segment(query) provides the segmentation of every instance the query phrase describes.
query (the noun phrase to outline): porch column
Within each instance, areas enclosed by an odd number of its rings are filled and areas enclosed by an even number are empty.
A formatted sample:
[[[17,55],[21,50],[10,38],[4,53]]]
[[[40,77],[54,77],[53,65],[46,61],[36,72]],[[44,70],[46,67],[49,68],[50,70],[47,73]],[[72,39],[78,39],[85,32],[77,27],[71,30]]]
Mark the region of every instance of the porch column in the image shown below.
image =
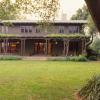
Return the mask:
[[[67,40],[66,41],[66,56],[68,56],[69,52],[69,42],[71,41]]]
[[[25,55],[25,39],[21,39],[21,54],[22,56]]]
[[[51,46],[50,39],[48,39],[48,55],[51,56]]]
[[[6,56],[8,49],[8,39],[4,39],[4,53]]]
[[[48,39],[46,39],[45,48],[45,55],[48,55]]]
[[[63,41],[64,45],[63,56],[66,56],[66,40],[64,39]]]
[[[0,53],[1,55],[2,44],[1,40],[0,43]]]

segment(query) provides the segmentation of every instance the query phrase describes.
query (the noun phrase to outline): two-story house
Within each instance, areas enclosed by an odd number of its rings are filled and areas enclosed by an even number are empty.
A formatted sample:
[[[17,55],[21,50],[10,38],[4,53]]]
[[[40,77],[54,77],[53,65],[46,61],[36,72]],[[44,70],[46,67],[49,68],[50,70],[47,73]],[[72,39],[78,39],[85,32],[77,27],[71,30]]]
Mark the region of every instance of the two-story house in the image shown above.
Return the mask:
[[[0,55],[7,54],[14,55],[18,55],[31,56],[38,55],[55,56],[68,56],[79,55],[85,53],[86,49],[86,44],[87,40],[86,36],[82,33],[83,27],[86,23],[87,25],[87,21],[82,20],[66,21],[58,21],[50,22],[49,21],[50,25],[43,27],[39,23],[38,21],[26,21],[10,20],[0,21]]]

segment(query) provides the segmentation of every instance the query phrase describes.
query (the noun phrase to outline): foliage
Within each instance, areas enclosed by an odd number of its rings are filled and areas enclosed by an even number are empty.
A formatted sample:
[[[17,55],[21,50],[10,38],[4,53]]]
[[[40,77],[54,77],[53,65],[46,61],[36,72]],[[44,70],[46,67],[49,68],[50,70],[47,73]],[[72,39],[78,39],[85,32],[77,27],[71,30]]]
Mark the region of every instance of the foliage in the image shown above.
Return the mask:
[[[80,56],[75,56],[63,57],[58,57],[54,58],[56,57],[50,58],[49,57],[48,61],[66,61],[79,62],[85,62],[89,60],[84,56],[82,55],[78,55]]]
[[[3,20],[15,19],[19,17],[24,14],[33,14],[33,13],[38,15],[38,17],[45,22],[49,21],[54,19],[57,13],[59,6],[59,0],[16,0],[15,2],[13,1],[12,3],[12,0],[4,0],[0,1],[0,19]]]
[[[92,55],[87,58],[91,61],[97,61],[97,59],[98,61],[97,56],[92,56]]]
[[[71,17],[72,20],[88,20],[88,24],[84,27],[88,27],[88,29],[87,33],[84,33],[90,35],[91,37],[91,39],[87,45],[88,46],[92,43],[94,38],[98,31],[94,23],[88,10],[87,6],[84,5],[83,7],[77,10],[76,14]]]
[[[18,15],[19,11],[16,7],[17,6],[13,3],[12,2],[11,0],[3,0],[1,1],[0,2],[0,20],[8,20],[12,19],[12,20],[17,18],[21,15]]]
[[[49,58],[48,61],[66,61],[79,62],[85,62],[89,60],[84,56],[80,55],[81,56],[72,56],[66,57],[62,57],[58,58],[60,57],[53,58]]]
[[[65,34],[49,34],[46,36],[51,37],[65,37],[72,38],[76,38],[87,37],[85,35],[77,33],[71,34],[67,33]]]
[[[90,37],[80,34],[77,33],[73,34],[69,34],[65,33],[67,34],[47,34],[46,37],[49,37],[54,38],[59,37],[72,38],[86,38],[84,37],[88,38]],[[0,37],[18,37],[20,35],[16,34],[13,34],[9,33],[11,34],[0,33]]]
[[[87,53],[87,58],[90,60],[97,60],[98,56],[98,52],[97,52],[90,47],[89,47],[86,49]]]
[[[70,18],[73,20],[87,20],[88,16],[89,16],[89,12],[87,6],[84,5],[83,7],[78,9],[76,13],[77,14],[75,14]]]
[[[91,48],[96,51],[96,52],[100,54],[100,39],[98,38],[97,37],[91,45]]]
[[[89,26],[88,34],[91,34],[89,35],[93,34],[95,36],[98,31],[90,15],[89,14],[87,21],[88,19],[88,28]]]
[[[89,79],[86,85],[84,86],[83,87],[79,92],[79,96],[83,99],[81,100],[99,100],[100,98],[100,75],[92,77],[90,80]]]
[[[10,34],[0,33],[0,37],[17,37],[19,35],[17,34],[12,34],[8,33]]]
[[[80,55],[78,56],[66,57],[66,60],[69,61],[73,61],[78,62],[76,61],[80,62],[84,62],[89,60],[85,57],[86,56]]]
[[[0,62],[2,60],[21,60],[21,57],[15,56],[1,56],[0,58]]]

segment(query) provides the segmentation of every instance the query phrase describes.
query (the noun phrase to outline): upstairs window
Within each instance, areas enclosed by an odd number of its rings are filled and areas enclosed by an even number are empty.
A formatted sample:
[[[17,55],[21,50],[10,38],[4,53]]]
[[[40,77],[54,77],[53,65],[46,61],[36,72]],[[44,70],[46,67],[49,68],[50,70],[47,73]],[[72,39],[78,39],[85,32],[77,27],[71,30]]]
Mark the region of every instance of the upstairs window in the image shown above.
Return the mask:
[[[69,26],[68,30],[69,28],[69,33],[79,33],[79,27],[77,26]]]
[[[41,33],[40,28],[36,28],[36,33],[40,33],[40,31]]]
[[[32,26],[21,26],[21,33],[32,33]]]
[[[64,33],[64,27],[59,27],[59,33]]]

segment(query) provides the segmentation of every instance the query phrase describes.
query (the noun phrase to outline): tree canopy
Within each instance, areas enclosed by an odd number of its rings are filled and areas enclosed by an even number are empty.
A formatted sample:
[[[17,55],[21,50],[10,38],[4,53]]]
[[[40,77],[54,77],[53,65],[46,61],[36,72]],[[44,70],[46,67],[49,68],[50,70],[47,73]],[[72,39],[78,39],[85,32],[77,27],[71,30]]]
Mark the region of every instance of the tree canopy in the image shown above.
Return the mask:
[[[16,8],[16,5],[14,4],[9,0],[4,0],[0,2],[0,20],[5,20],[16,19],[18,16],[17,17],[18,11]]]
[[[19,19],[21,15],[21,13],[28,14],[33,14],[33,13],[38,15],[40,19],[46,22],[47,21],[53,20],[55,17],[59,7],[59,0],[17,0],[14,2],[11,1],[13,0],[3,0],[1,1],[0,2],[0,19],[2,20],[6,19],[4,20],[13,19]]]
[[[78,9],[76,12],[76,14],[75,14],[70,18],[73,20],[87,20],[89,15],[90,15],[88,9],[86,5],[82,6],[84,7]]]

